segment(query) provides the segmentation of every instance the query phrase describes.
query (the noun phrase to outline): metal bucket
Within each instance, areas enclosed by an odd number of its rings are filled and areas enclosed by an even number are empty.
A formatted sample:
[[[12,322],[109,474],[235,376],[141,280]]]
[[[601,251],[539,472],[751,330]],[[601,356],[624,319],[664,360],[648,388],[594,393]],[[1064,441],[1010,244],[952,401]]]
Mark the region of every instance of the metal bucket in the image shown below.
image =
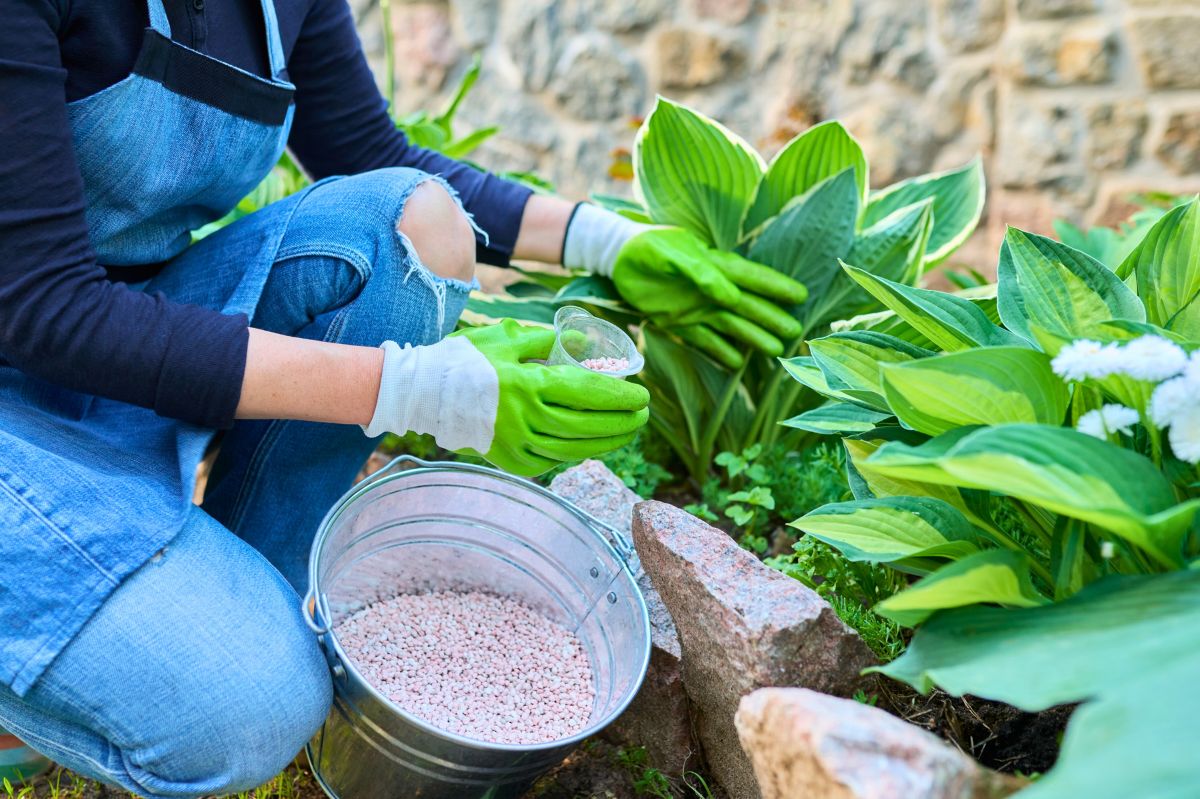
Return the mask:
[[[622,712],[640,688],[650,655],[650,629],[646,606],[628,563],[633,549],[623,535],[534,483],[491,469],[455,463],[432,463],[405,456],[397,459],[349,491],[326,516],[313,542],[304,610],[331,664],[335,699],[328,719],[306,749],[314,774],[327,794],[336,799],[495,799],[520,796],[540,775],[561,761],[580,741],[597,732]],[[595,700],[587,727],[569,738],[533,745],[490,744],[437,729],[391,703],[360,676],[332,631],[341,619],[375,601],[403,593],[444,589],[479,589],[517,597],[577,633],[589,657],[595,681]]]

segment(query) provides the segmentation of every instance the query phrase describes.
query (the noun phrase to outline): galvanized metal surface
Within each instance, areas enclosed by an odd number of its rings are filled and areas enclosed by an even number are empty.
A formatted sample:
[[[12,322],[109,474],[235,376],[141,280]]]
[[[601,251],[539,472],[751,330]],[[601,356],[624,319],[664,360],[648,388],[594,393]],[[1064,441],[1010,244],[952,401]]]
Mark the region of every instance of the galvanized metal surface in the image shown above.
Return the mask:
[[[438,463],[402,456],[354,487],[326,516],[314,541],[309,570],[310,588],[302,607],[329,660],[334,684],[334,705],[323,727],[306,748],[315,776],[329,796],[342,799],[516,799],[544,772],[561,761],[578,743],[611,722],[630,703],[644,677],[650,653],[650,627],[645,603],[629,567],[633,546],[623,534],[534,483],[489,468],[457,463]],[[588,726],[570,738],[529,746],[485,743],[436,729],[394,705],[360,677],[330,629],[344,616],[398,592],[478,588],[516,596],[576,631],[587,649],[596,678],[596,702]]]

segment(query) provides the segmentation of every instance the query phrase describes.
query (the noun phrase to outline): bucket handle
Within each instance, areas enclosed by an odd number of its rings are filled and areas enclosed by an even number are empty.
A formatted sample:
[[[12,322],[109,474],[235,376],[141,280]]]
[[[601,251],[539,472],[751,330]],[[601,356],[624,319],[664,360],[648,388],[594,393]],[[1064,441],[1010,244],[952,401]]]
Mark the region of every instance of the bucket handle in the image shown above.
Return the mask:
[[[313,588],[311,586],[306,593],[302,601],[302,615],[307,626],[318,636],[323,636],[329,632],[329,628],[316,622],[317,610],[317,598]]]
[[[631,540],[622,531],[600,520],[568,500],[550,491],[545,487],[527,479],[490,467],[452,461],[428,461],[404,453],[365,478],[358,488],[365,489],[384,478],[409,466],[465,471],[494,476],[525,487],[555,500],[609,542],[627,568],[633,569],[631,562],[635,556],[636,550]],[[318,629],[313,621],[306,614],[306,620],[314,630]],[[309,601],[306,597],[305,608]]]

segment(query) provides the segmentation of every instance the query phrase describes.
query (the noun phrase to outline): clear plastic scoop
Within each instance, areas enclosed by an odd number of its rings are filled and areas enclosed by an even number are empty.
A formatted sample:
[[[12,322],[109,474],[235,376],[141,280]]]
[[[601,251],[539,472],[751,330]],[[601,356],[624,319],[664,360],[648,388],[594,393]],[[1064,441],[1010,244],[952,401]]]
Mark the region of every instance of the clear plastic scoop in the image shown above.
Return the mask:
[[[633,340],[620,328],[594,316],[584,309],[576,306],[562,306],[556,313],[554,319],[556,339],[547,362],[548,365],[573,365],[621,378],[638,373],[644,367],[644,358],[638,351]]]

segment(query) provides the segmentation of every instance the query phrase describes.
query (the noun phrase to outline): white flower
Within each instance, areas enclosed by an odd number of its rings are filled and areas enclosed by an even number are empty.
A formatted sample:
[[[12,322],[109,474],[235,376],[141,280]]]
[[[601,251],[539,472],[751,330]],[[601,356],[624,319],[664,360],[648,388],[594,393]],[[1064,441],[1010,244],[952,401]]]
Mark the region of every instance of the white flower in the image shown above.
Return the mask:
[[[1179,375],[1188,363],[1187,353],[1176,344],[1160,336],[1144,335],[1125,344],[1121,349],[1121,372],[1136,379],[1155,382],[1165,380]]]
[[[1130,435],[1132,426],[1139,421],[1139,415],[1137,411],[1119,404],[1106,404],[1102,408],[1085,413],[1079,420],[1077,424],[1077,431],[1104,440],[1111,434],[1119,432]]]
[[[1186,365],[1183,372],[1183,377],[1189,381],[1194,388],[1197,394],[1200,394],[1200,349],[1192,352]]]
[[[1170,427],[1169,438],[1173,452],[1179,459],[1193,464],[1200,463],[1200,403],[1196,403],[1173,419]]]
[[[1102,559],[1108,560],[1114,558],[1115,550],[1114,543],[1111,541],[1102,541],[1100,547],[1100,555]]]
[[[1175,378],[1162,383],[1153,392],[1149,406],[1149,414],[1154,423],[1161,428],[1166,428],[1181,414],[1194,406],[1200,405],[1200,381],[1191,381],[1187,376]]]
[[[1101,379],[1121,369],[1124,365],[1121,351],[1116,344],[1106,344],[1082,338],[1062,348],[1051,364],[1054,372],[1066,380],[1079,381],[1089,378]]]

